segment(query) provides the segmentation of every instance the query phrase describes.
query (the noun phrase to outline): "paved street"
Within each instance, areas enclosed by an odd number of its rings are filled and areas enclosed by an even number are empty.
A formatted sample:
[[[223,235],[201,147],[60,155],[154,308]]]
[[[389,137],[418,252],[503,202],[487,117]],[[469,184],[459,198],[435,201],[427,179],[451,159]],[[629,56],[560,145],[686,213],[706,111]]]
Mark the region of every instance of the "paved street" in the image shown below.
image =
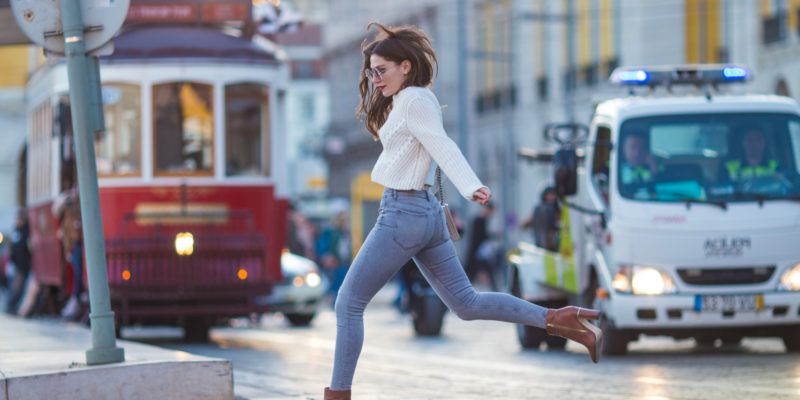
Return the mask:
[[[354,398],[359,399],[643,399],[800,399],[800,356],[786,354],[779,339],[746,339],[739,348],[697,348],[692,340],[674,341],[667,338],[650,338],[633,344],[629,356],[603,359],[599,365],[592,365],[585,353],[571,342],[564,351],[545,352],[521,351],[512,325],[488,321],[463,322],[449,314],[442,338],[419,339],[414,336],[407,316],[400,315],[388,305],[394,290],[383,290],[366,312],[366,341],[354,383]],[[241,399],[318,399],[329,378],[334,346],[335,318],[333,312],[325,310],[314,322],[311,329],[290,328],[279,315],[264,318],[260,326],[216,329],[211,333],[215,343],[207,345],[191,345],[164,338],[146,339],[151,343],[203,355],[232,359],[235,370],[235,393]],[[145,330],[130,330],[130,336],[154,334]]]

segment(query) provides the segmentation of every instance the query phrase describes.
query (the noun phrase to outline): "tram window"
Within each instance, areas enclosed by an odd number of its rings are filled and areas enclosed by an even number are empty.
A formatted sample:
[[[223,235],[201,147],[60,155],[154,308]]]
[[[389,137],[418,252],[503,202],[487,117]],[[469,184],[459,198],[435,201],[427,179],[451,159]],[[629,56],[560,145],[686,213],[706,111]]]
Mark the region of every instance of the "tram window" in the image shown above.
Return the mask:
[[[225,95],[226,105],[226,176],[260,176],[269,175],[269,106],[268,87],[257,84],[238,84],[227,86]]]
[[[212,89],[210,85],[188,82],[175,82],[153,86],[155,159],[156,174],[165,175],[180,175],[184,174],[209,175],[213,174],[213,156],[214,116]]]
[[[140,141],[141,133],[141,124],[140,87],[135,85],[107,84],[102,87],[106,133],[96,139],[95,143],[98,175],[138,175],[140,171],[141,149]]]
[[[27,165],[28,169],[25,179],[29,179],[27,195],[29,200],[34,201],[50,198],[51,194],[51,183],[52,153],[53,149],[51,136],[53,127],[53,108],[49,99],[34,108],[29,116],[29,140],[27,152]]]

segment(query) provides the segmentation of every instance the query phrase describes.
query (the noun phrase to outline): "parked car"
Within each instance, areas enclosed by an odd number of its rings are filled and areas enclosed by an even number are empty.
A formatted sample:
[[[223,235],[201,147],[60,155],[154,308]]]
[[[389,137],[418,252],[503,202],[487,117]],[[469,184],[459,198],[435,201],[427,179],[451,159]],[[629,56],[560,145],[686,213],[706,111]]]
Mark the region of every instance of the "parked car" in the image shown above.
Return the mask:
[[[313,260],[285,251],[281,257],[281,266],[284,279],[277,284],[270,295],[255,299],[259,304],[268,305],[274,311],[283,313],[286,318],[292,326],[308,326],[315,316],[318,308],[325,295],[329,282],[321,273],[318,266]]]

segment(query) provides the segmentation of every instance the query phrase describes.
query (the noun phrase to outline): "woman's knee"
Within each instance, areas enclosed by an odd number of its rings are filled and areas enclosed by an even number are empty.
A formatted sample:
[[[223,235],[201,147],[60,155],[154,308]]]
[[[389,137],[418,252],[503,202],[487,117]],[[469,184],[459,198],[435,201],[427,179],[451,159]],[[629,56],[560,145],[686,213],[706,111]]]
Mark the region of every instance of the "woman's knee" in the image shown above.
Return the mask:
[[[340,289],[336,297],[334,308],[337,317],[344,316],[350,316],[358,314],[363,314],[363,312],[366,307],[366,302],[360,301],[358,300],[348,291]]]
[[[478,319],[478,316],[475,309],[470,307],[464,307],[466,308],[461,308],[454,311],[459,319],[466,321],[470,321]]]
[[[461,300],[451,306],[451,310],[455,313],[457,317],[463,320],[468,321],[474,320],[479,318],[479,312],[476,306],[479,294],[473,291],[466,299]]]

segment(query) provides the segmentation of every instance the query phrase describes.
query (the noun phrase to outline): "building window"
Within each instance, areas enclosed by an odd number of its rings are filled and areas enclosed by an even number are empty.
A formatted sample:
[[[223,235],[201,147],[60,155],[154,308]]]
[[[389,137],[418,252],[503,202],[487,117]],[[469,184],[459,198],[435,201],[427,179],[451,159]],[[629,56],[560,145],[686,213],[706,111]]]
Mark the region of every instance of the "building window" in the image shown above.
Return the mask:
[[[293,67],[293,79],[310,79],[319,78],[320,76],[317,70],[315,61],[296,61],[292,63]]]
[[[790,97],[790,93],[788,85],[784,79],[780,79],[777,84],[776,86],[775,93],[778,95],[783,96]]]
[[[141,147],[141,112],[140,87],[136,85],[118,84],[105,84],[102,89],[103,105],[106,131],[102,136],[95,138],[95,144],[98,175],[113,176],[140,175]]]
[[[309,123],[313,123],[316,119],[316,99],[314,94],[305,94],[300,97],[300,106],[303,117],[303,119]]]
[[[604,69],[605,70],[604,74],[606,78],[610,77],[610,74],[619,66],[619,62],[618,58],[614,57],[615,58],[608,59],[603,63]]]
[[[795,16],[795,21],[800,21],[800,7],[799,7],[794,10]],[[796,34],[800,35],[800,24],[796,24]]]
[[[786,22],[786,13],[780,12],[774,15],[762,18],[762,39],[764,44],[770,44],[779,42],[785,40]]]
[[[225,93],[226,153],[226,176],[266,176],[270,174],[269,165],[270,136],[269,103],[268,89],[265,85],[247,83],[226,86]]]
[[[569,92],[574,91],[577,87],[577,68],[573,67],[569,67],[564,74],[564,86],[566,91]]]
[[[214,128],[213,91],[211,85],[189,82],[176,82],[153,86],[155,162],[155,171],[157,175],[213,175],[213,146]]]
[[[595,86],[598,82],[598,73],[599,73],[597,64],[590,64],[583,67],[581,73],[584,83],[588,86]]]
[[[547,76],[543,75],[536,79],[536,84],[538,96],[541,100],[547,100],[548,96],[548,81]]]

